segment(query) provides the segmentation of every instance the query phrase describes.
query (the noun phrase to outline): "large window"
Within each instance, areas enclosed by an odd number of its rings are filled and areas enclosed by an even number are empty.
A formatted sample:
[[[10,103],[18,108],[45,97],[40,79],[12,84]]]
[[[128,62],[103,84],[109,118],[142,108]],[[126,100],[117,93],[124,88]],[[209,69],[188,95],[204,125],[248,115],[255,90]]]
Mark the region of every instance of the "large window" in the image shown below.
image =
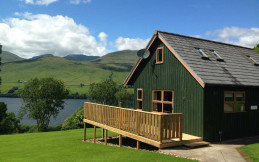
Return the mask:
[[[137,109],[142,109],[143,105],[143,89],[139,88],[137,90]]]
[[[153,90],[152,101],[153,111],[167,113],[171,113],[173,112],[174,96],[174,92],[170,90]]]
[[[244,112],[245,110],[245,92],[241,91],[242,92],[234,91],[225,91],[224,94],[224,111],[225,113],[238,112]]]
[[[163,63],[164,59],[164,52],[163,47],[158,47],[156,51],[156,64],[159,64]]]

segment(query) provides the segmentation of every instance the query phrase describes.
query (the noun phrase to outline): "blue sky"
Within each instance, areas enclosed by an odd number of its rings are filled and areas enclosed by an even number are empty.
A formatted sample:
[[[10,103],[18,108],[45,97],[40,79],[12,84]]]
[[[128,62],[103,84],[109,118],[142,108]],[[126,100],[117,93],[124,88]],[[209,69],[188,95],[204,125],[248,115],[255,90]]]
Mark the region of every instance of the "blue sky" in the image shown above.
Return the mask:
[[[1,10],[0,11],[0,43],[4,45],[4,49],[23,57],[29,57],[46,53],[52,53],[56,55],[63,56],[72,53],[82,53],[88,55],[102,55],[108,52],[126,49],[139,49],[144,47],[153,34],[155,30],[159,30],[220,41],[236,44],[249,47],[253,47],[257,43],[259,43],[259,0],[237,0],[233,1],[219,0],[215,1],[209,0],[184,0],[180,1],[166,0],[5,0],[0,1]]]

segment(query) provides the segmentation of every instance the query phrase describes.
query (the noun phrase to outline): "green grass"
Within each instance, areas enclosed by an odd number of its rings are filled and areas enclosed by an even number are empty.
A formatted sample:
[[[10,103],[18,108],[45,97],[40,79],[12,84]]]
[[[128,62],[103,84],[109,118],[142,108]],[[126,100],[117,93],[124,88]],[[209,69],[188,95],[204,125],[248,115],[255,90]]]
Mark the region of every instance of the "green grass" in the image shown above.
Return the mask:
[[[160,154],[151,152],[126,148],[121,147],[123,148],[101,145],[103,144],[94,144],[86,142],[81,141],[83,133],[83,129],[76,129],[78,130],[60,131],[53,132],[35,133],[20,134],[8,135],[0,135],[0,161],[113,161],[143,161],[191,161],[191,160]],[[87,138],[92,137],[93,133],[93,128],[87,128]],[[101,129],[97,129],[97,136],[101,136]]]
[[[1,92],[6,94],[13,86],[23,87],[24,83],[18,83],[18,80],[23,81],[28,81],[32,78],[36,77],[40,78],[47,77],[53,77],[57,79],[63,80],[65,84],[72,93],[78,92],[79,94],[83,94],[87,93],[90,84],[94,82],[99,82],[109,77],[113,72],[113,80],[121,85],[126,78],[132,66],[133,66],[137,59],[136,51],[121,51],[119,52],[111,53],[106,55],[91,62],[77,61],[68,60],[60,57],[44,57],[32,62],[12,63],[3,64],[1,68],[2,69],[1,74],[2,79]],[[80,87],[80,83],[82,83],[86,86]]]
[[[259,161],[259,143],[254,143],[256,144],[252,144],[241,147],[241,150],[246,153],[249,157],[250,158],[254,161],[254,162]]]

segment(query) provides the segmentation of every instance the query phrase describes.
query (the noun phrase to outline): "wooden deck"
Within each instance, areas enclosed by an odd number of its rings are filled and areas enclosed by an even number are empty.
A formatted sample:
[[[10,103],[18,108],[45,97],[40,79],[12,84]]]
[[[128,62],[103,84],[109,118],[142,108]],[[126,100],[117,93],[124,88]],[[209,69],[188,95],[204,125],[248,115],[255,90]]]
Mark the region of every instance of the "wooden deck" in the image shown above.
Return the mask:
[[[202,141],[202,138],[182,133],[182,114],[180,113],[167,114],[167,113],[162,114],[160,113],[153,113],[149,112],[123,108],[106,105],[85,102],[84,107],[84,123],[88,123],[93,125],[99,127],[103,128],[119,134],[120,136],[120,142],[121,140],[121,135],[129,137],[133,139],[137,140],[137,147],[139,147],[139,141],[152,145],[156,147],[161,148],[184,145],[188,143]],[[107,138],[107,131],[105,131],[106,136],[104,137]],[[94,142],[96,137],[94,132]],[[85,130],[84,132],[84,141],[85,139]]]

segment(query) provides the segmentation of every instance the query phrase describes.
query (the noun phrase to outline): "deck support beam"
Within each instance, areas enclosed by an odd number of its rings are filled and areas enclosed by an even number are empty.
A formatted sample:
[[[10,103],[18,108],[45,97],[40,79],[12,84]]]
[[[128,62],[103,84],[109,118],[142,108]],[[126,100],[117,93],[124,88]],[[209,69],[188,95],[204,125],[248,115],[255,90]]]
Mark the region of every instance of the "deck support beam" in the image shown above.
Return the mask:
[[[84,135],[83,140],[86,141],[86,123],[84,121]]]
[[[108,132],[107,134],[107,129],[105,129],[105,145],[107,145],[107,136]]]
[[[102,138],[104,141],[104,128],[102,128]]]
[[[119,147],[123,146],[122,145],[122,135],[120,133],[119,138]]]
[[[140,146],[140,142],[141,141],[137,140],[137,150],[139,150]]]
[[[93,142],[95,145],[96,141],[96,126],[94,126],[94,133]]]

